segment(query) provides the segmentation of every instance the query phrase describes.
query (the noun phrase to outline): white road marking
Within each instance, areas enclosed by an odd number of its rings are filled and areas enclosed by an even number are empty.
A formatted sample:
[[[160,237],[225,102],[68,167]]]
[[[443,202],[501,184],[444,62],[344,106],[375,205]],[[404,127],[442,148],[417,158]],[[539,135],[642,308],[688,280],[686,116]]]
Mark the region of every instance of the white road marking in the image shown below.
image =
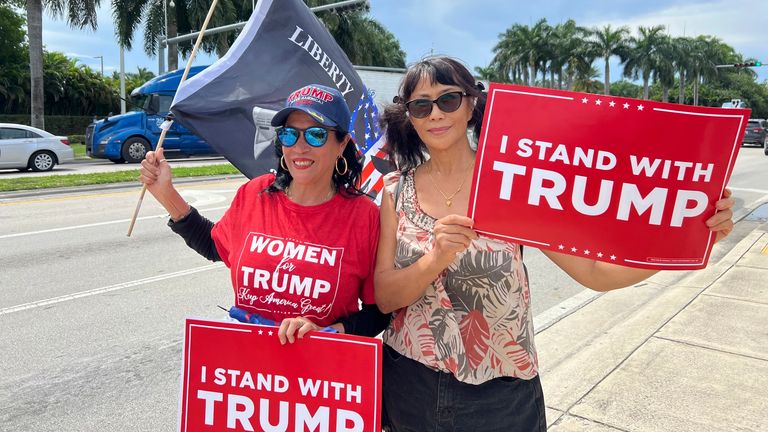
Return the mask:
[[[97,295],[132,287],[188,275],[206,271],[223,267],[223,263],[217,263],[195,268],[188,269],[166,274],[130,281],[108,286],[66,295],[18,305],[0,309],[0,316],[17,312],[38,308],[76,299]]]
[[[127,218],[128,219],[123,219],[87,224],[64,227],[35,231],[25,232],[12,234],[0,235],[0,240],[8,238],[22,237],[25,236],[42,234],[79,229],[90,228],[100,226],[115,224],[128,224],[131,219]],[[137,218],[137,220],[142,220],[162,218],[168,218],[167,214],[162,215],[146,216]],[[230,206],[225,206],[221,207],[217,207],[204,209],[198,209],[199,212],[212,211],[226,209]]]

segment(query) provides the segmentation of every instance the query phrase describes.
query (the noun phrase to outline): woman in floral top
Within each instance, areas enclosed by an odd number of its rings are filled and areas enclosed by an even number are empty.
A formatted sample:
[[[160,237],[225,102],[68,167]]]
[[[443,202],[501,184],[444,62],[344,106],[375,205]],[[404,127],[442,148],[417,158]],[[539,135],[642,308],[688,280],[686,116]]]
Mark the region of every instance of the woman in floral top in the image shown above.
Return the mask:
[[[486,96],[464,65],[448,57],[430,57],[410,67],[404,78],[395,104],[388,106],[383,117],[390,154],[400,170],[387,176],[381,208],[381,231],[375,277],[376,302],[383,313],[394,312],[391,322],[384,334],[383,423],[392,431],[546,431],[545,409],[539,377],[529,290],[519,245],[478,236],[466,215],[475,156],[466,132],[470,126],[478,137]],[[541,251],[580,284],[601,291],[632,285],[651,276],[655,271],[624,267],[544,250]],[[720,239],[733,228],[730,191],[726,191],[726,197],[716,204],[721,211],[706,222]]]

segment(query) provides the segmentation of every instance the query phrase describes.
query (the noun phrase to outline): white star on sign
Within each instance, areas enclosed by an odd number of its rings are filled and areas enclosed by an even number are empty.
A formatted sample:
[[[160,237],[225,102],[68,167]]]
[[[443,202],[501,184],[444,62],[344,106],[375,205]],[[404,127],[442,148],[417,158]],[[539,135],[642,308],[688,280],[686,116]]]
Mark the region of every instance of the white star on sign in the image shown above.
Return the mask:
[[[273,335],[273,331],[270,330],[268,333],[269,336],[272,336]]]
[[[614,101],[610,101],[609,104],[610,107],[614,107],[616,105]]]
[[[582,100],[582,103],[585,104],[589,101],[588,100],[585,96]]]
[[[590,251],[588,250],[584,250],[584,254],[586,255],[589,255],[590,253]]]
[[[564,249],[564,245],[560,244],[558,247],[559,250],[563,250]]]
[[[576,252],[577,250],[577,248],[573,247],[571,248],[571,252]]]
[[[637,109],[639,110],[637,111],[643,111],[644,107],[643,105],[638,105]]]
[[[597,255],[600,259],[601,258],[603,257],[603,253],[602,252],[598,252]]]
[[[612,260],[616,260],[616,256],[615,255],[611,255],[610,258]]]
[[[624,103],[623,106],[624,109],[628,109],[630,105],[629,103]]]
[[[602,104],[602,101],[599,99],[598,98],[595,102],[595,104],[599,106],[600,105]]]
[[[259,335],[263,335],[263,330],[259,330],[258,333]]]

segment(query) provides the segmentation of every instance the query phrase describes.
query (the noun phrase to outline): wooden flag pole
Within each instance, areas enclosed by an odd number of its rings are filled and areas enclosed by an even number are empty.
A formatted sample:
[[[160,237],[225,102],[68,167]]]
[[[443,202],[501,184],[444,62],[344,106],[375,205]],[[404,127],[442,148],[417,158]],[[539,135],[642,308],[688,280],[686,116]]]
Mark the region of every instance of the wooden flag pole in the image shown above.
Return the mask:
[[[196,41],[195,45],[186,65],[184,72],[180,81],[179,86],[186,80],[190,69],[203,38],[205,32],[218,2],[218,0],[213,0]],[[139,199],[129,225],[127,236],[130,237],[132,233],[138,215],[147,189],[147,185],[143,184]],[[163,125],[156,149],[157,150],[162,148],[166,133],[173,121],[172,117],[168,117]]]

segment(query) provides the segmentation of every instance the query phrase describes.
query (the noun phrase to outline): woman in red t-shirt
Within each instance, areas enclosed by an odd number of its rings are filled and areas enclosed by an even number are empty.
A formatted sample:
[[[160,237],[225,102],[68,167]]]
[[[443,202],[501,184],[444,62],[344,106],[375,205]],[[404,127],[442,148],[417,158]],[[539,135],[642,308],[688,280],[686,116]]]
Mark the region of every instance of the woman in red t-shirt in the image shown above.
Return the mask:
[[[287,98],[286,106],[273,117],[272,125],[276,127],[275,147],[279,162],[275,173],[254,178],[240,188],[222,219],[214,223],[200,215],[173,186],[170,168],[161,150],[148,152],[142,164],[140,180],[170,214],[169,227],[184,238],[189,246],[208,259],[225,263],[230,270],[236,306],[280,323],[279,336],[282,343],[293,342],[311,330],[329,326],[342,333],[375,336],[387,326],[389,317],[379,311],[375,303],[373,288],[373,274],[379,231],[379,213],[375,204],[357,189],[362,168],[355,145],[348,132],[350,113],[342,94],[338,90],[319,85],[309,85],[294,92]]]

